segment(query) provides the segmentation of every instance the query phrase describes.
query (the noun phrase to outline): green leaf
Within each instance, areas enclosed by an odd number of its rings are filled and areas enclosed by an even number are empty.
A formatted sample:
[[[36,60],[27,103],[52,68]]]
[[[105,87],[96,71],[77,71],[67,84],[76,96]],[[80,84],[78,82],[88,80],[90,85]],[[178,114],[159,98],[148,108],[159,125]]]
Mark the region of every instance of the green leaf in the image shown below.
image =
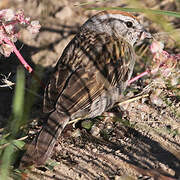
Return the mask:
[[[88,130],[91,129],[91,128],[93,124],[94,123],[90,120],[84,120],[86,121],[82,121],[81,126],[84,128]]]
[[[50,169],[48,170],[53,170],[55,166],[57,166],[59,163],[57,161],[50,159],[46,162],[46,168]]]
[[[1,139],[0,140],[0,145],[3,145],[9,142],[4,138],[3,138]]]
[[[172,16],[180,18],[180,13],[178,12],[169,11],[159,10],[140,8],[130,8],[114,7],[107,7],[109,8],[105,7],[101,7],[103,8],[85,8],[88,10],[119,10],[127,12],[137,12],[150,13],[154,14],[165,15]]]
[[[14,145],[18,148],[22,150],[25,144],[25,142],[21,140],[13,140],[12,144],[13,142],[13,146]]]
[[[83,6],[87,5],[96,4],[98,2],[105,2],[110,0],[95,0],[97,1],[87,2],[78,3],[80,4],[78,5],[75,4],[75,6]]]
[[[13,101],[13,117],[14,117],[12,122],[11,125],[12,136],[16,136],[15,135],[18,131],[23,120],[22,121],[23,116],[24,104],[24,94],[25,82],[25,78],[24,71],[21,67],[17,72],[17,80],[16,84],[15,95]]]
[[[119,117],[113,117],[113,119],[115,122],[119,122],[123,124],[124,126],[134,128],[135,124],[133,124],[128,120],[123,119]]]
[[[16,136],[19,131],[23,118],[24,100],[24,94],[25,78],[24,71],[22,68],[17,70],[17,80],[16,84],[15,93],[13,101],[13,117],[11,118],[10,131],[11,132],[10,137],[8,137],[8,146],[4,148],[2,154],[2,158],[0,172],[1,176],[0,179],[4,180],[8,178],[11,165],[11,164],[15,158],[14,159],[15,155],[14,153],[15,151],[14,145],[21,147],[22,145],[23,144],[17,141],[18,140],[13,140]]]
[[[10,145],[6,147],[3,154],[2,161],[1,170],[0,168],[1,179],[4,180],[8,179],[9,169],[10,171],[10,166],[12,155],[14,151],[13,145],[11,143]]]
[[[1,139],[0,142],[0,157],[1,155],[2,154],[4,149],[6,146],[3,145],[10,144],[8,143],[10,142],[5,139]]]

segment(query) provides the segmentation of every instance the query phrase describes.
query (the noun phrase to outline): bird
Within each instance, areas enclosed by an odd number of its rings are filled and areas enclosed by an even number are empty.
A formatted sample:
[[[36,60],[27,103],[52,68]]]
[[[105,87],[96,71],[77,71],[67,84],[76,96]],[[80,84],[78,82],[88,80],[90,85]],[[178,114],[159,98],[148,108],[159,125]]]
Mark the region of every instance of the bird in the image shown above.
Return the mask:
[[[133,15],[127,12],[123,12],[119,10],[105,10],[98,13],[88,19],[79,29],[77,33],[65,48],[54,69],[44,91],[43,110],[48,116],[42,128],[34,139],[28,146],[26,151],[20,163],[24,166],[35,164],[37,166],[43,165],[52,154],[55,145],[63,130],[69,121],[79,118],[85,119],[88,118],[94,118],[111,109],[121,100],[122,94],[126,88],[131,77],[136,58],[134,47],[135,44],[147,38],[152,38],[151,34],[145,30],[145,29],[138,19]]]

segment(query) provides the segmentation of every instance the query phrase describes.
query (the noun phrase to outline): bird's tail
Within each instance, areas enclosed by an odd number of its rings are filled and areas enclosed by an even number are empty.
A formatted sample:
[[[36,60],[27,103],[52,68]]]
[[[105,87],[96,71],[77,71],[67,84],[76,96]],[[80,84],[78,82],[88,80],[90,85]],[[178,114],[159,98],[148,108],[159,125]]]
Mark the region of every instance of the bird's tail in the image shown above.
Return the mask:
[[[32,143],[27,146],[27,150],[23,156],[21,160],[21,161],[20,167],[22,168],[34,164],[38,166],[44,164],[49,157],[51,156],[52,152],[53,149],[57,140],[61,134],[64,128],[67,124],[69,120],[69,117],[61,114],[56,111],[53,111],[48,118],[47,122],[43,127],[37,136],[33,139]]]

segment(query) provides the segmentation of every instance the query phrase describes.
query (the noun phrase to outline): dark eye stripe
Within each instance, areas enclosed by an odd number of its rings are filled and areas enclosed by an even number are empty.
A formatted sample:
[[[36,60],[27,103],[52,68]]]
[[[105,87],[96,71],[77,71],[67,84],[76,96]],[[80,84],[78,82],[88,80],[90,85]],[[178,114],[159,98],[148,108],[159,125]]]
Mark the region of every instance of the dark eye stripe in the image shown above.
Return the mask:
[[[129,21],[124,21],[117,18],[109,18],[104,20],[101,22],[109,21],[107,22],[116,21],[114,20],[119,21],[122,23],[125,23],[128,28],[135,28],[135,26],[133,26],[133,22]]]
[[[107,18],[109,19],[105,19],[101,22],[106,22],[119,21],[122,23],[124,23],[124,21],[117,18]]]

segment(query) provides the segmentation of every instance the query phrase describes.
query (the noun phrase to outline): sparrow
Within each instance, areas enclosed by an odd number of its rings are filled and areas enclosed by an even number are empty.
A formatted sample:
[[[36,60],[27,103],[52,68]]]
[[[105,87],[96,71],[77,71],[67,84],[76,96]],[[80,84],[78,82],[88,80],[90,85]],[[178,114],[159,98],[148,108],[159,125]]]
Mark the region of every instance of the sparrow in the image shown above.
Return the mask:
[[[109,10],[100,12],[90,18],[80,27],[78,32],[65,48],[55,67],[51,76],[45,88],[43,106],[43,111],[48,114],[48,118],[37,136],[33,139],[32,143],[28,145],[27,150],[21,161],[25,166],[30,164],[43,165],[46,161],[52,155],[53,149],[57,141],[68,122],[77,118],[93,118],[114,107],[121,99],[123,91],[125,90],[132,74],[136,58],[136,55],[133,47],[136,43],[145,39],[146,38],[151,38],[151,34],[147,32],[136,17],[129,13],[116,10]]]

